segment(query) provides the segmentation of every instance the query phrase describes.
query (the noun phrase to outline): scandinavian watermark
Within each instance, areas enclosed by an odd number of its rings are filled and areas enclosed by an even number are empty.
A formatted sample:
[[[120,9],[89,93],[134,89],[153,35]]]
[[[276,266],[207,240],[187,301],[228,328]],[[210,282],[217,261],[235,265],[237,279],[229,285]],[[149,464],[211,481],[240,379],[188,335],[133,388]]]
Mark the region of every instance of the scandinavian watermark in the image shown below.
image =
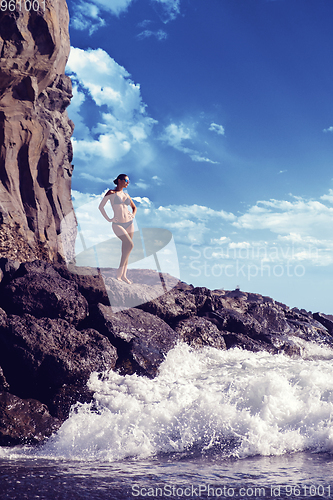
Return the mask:
[[[285,277],[292,278],[300,278],[304,276],[306,272],[305,266],[301,263],[305,258],[318,261],[319,257],[319,253],[317,248],[311,246],[304,248],[270,246],[223,247],[218,247],[208,246],[201,248],[191,244],[190,268],[192,277],[200,277],[198,276],[211,277],[244,278],[250,281],[251,279],[260,277],[277,278]]]

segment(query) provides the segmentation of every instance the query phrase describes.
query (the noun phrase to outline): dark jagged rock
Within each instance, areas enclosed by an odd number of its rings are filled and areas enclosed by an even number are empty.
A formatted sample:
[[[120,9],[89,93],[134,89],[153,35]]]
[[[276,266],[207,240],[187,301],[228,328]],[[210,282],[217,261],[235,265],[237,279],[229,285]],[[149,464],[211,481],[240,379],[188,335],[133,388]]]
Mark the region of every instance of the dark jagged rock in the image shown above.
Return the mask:
[[[9,389],[9,385],[6,380],[5,376],[4,376],[2,368],[0,366],[0,391],[7,390]]]
[[[23,274],[23,276],[15,278],[4,288],[4,294],[1,304],[9,313],[20,315],[26,313],[31,314],[38,318],[44,317],[53,318],[62,318],[75,325],[82,321],[86,318],[88,311],[88,304],[86,300],[78,290],[76,283],[63,279],[52,267],[48,266],[42,271],[33,269]],[[18,274],[24,271],[19,267]]]
[[[191,317],[181,321],[175,326],[175,330],[178,334],[180,340],[186,342],[191,346],[197,348],[197,347],[210,346],[219,349],[226,349],[226,344],[223,336],[223,332],[220,331],[217,326],[206,318],[202,317]]]
[[[164,291],[160,282],[157,286],[151,286],[144,284],[133,283],[131,286],[124,287],[125,283],[118,280],[114,277],[108,277],[110,276],[104,278],[106,291],[108,295],[110,305],[111,305],[114,312],[118,312],[130,308],[135,307],[141,304],[144,304],[161,295],[163,295]]]
[[[5,311],[1,308],[0,309],[0,328],[2,327],[6,327],[7,323],[7,315]]]
[[[65,279],[74,282],[78,287],[79,292],[85,297],[90,306],[94,306],[100,303],[108,306],[110,303],[103,278],[99,270],[87,267],[77,267],[73,265],[67,266],[56,266],[57,272]]]
[[[0,257],[0,281],[1,283],[6,275],[8,281],[13,277],[18,268],[19,268],[20,264],[18,261],[14,261],[10,259],[2,257],[1,259]]]
[[[10,446],[24,444],[37,444],[43,441],[58,429],[61,425],[61,421],[51,416],[46,406],[38,401],[33,399],[27,399],[23,400],[18,397],[7,392],[0,392],[0,446]]]
[[[10,387],[10,391],[22,398],[35,398],[47,404],[63,385],[70,384],[85,386],[91,372],[109,370],[115,367],[117,357],[115,349],[105,337],[95,330],[91,329],[79,331],[63,319],[36,318],[28,314],[21,316],[8,316],[6,325],[0,328],[0,363]]]
[[[20,262],[39,258],[52,261],[73,259],[76,233],[76,221],[71,201],[72,147],[70,139],[75,125],[69,120],[66,109],[72,96],[71,79],[64,74],[70,47],[68,28],[69,18],[66,0],[47,0],[35,4],[31,3],[32,9],[24,8],[24,2],[4,2],[0,12],[0,255]]]
[[[212,291],[212,309],[205,314],[221,331],[225,331],[224,337],[228,348],[238,346],[244,349],[257,351],[266,350],[273,353],[282,352],[292,355],[301,354],[302,350],[301,346],[302,340],[306,342],[314,342],[323,346],[332,346],[333,342],[328,335],[328,331],[315,318],[311,313],[296,308],[292,309],[270,298],[257,294],[242,292],[238,290],[232,291],[217,291]]]
[[[86,385],[74,384],[64,384],[48,402],[48,407],[52,416],[58,418],[61,422],[65,421],[68,417],[70,413],[71,407],[78,403],[87,403],[93,401],[93,392],[89,390]]]
[[[197,314],[196,297],[191,292],[175,289],[162,295],[157,298],[138,306],[141,309],[164,320],[168,325],[173,325],[181,319],[184,319]]]
[[[333,315],[326,315],[322,313],[314,313],[313,316],[314,319],[324,326],[327,330],[329,334],[333,336]]]
[[[128,309],[124,311],[113,314],[111,307],[99,304],[95,320],[96,327],[102,333],[107,336],[112,344],[117,347],[118,358],[117,367],[122,373],[137,373],[151,377],[156,375],[159,366],[164,359],[168,351],[175,346],[177,340],[177,336],[174,330],[170,327],[161,319],[146,312],[135,309]]]

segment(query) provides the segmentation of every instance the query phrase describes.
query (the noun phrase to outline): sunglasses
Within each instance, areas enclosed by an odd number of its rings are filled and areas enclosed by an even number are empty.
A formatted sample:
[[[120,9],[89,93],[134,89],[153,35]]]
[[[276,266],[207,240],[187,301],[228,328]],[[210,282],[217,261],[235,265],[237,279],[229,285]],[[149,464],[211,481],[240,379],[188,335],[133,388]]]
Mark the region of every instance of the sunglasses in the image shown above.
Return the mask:
[[[124,179],[126,183],[129,183],[131,181],[128,179]]]

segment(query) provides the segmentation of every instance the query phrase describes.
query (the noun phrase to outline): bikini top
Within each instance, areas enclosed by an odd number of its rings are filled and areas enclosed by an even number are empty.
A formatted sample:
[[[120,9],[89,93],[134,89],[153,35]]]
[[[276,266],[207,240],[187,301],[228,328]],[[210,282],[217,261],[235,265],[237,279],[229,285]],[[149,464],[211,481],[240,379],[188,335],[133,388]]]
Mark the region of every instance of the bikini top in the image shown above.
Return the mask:
[[[113,200],[113,204],[119,204],[130,205],[131,201],[129,196],[126,192],[126,196],[125,200],[122,200],[122,199],[118,194],[114,193],[115,195]]]

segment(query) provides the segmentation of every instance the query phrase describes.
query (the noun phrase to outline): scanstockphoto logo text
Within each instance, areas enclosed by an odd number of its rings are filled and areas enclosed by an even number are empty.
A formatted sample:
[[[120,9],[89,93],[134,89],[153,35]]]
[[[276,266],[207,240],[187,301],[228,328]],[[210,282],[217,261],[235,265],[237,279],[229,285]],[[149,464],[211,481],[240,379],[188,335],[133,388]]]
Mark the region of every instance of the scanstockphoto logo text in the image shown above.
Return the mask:
[[[301,262],[305,260],[310,260],[313,262],[319,262],[319,249],[310,245],[307,247],[283,246],[253,246],[249,245],[245,246],[224,247],[218,246],[209,246],[201,247],[192,243],[190,247],[191,252],[189,265],[192,277],[197,277],[201,276],[212,277],[244,278],[250,281],[251,279],[268,277],[277,278],[285,277],[290,278],[300,278],[304,276],[306,272],[306,268]]]

